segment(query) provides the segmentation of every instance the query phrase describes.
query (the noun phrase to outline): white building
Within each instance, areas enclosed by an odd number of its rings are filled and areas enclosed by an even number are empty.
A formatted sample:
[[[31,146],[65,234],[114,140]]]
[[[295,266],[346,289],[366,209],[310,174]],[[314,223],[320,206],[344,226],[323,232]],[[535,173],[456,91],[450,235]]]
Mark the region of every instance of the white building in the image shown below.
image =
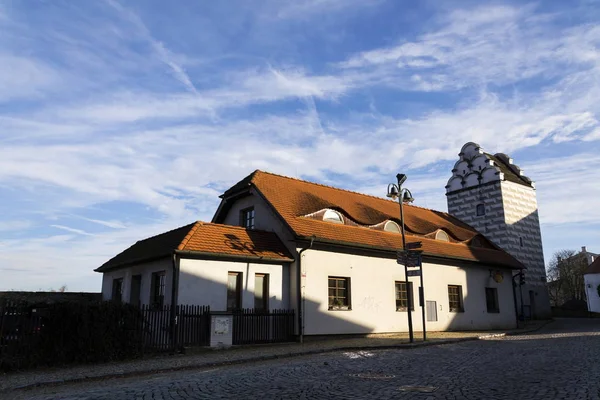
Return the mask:
[[[587,303],[588,307],[588,311],[598,313],[600,313],[600,257],[595,257],[595,259],[588,267],[585,273],[584,278],[585,287]]]
[[[379,333],[407,331],[407,303],[410,296],[414,309],[412,313],[415,331],[422,328],[418,277],[410,277],[408,291],[405,282],[404,267],[396,263],[397,251],[402,247],[398,202],[260,171],[256,171],[226,191],[211,223],[197,222],[139,242],[107,262],[96,271],[103,273],[103,298],[107,300],[115,298],[134,303],[190,304],[209,305],[214,312],[242,307],[257,308],[290,308],[296,310],[298,321],[295,331],[306,335]],[[515,327],[516,321],[512,273],[523,268],[523,264],[468,225],[446,213],[408,205],[404,207],[407,242],[422,242],[427,329],[431,331],[501,329]]]
[[[478,144],[470,142],[463,146],[446,187],[448,208],[449,213],[468,224],[483,234],[492,242],[519,260],[525,267],[525,284],[522,289],[524,305],[533,318],[547,318],[551,316],[550,302],[546,285],[546,274],[536,196],[535,185],[513,161],[508,155],[500,153],[493,155],[485,152]]]

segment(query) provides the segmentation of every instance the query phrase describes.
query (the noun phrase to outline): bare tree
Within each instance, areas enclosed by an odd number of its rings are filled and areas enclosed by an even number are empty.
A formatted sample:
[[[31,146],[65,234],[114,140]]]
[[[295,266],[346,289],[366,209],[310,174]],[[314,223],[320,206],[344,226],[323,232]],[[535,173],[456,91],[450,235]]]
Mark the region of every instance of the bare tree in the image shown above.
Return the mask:
[[[547,269],[548,283],[548,288],[551,302],[558,306],[569,300],[585,300],[584,273],[588,266],[587,259],[583,253],[578,253],[573,250],[565,250],[556,251],[550,261]]]

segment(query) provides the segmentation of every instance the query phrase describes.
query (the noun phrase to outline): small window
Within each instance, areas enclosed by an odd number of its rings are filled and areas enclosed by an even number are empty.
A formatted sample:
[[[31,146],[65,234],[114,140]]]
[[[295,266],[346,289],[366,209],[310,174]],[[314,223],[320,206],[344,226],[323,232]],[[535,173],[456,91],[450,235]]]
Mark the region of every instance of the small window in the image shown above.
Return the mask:
[[[402,232],[401,231],[400,226],[395,222],[391,221],[387,221],[384,226],[384,231],[398,233]]]
[[[117,279],[113,279],[112,290],[112,295],[111,299],[115,302],[121,303],[122,299],[123,280],[124,279],[121,278]]]
[[[240,272],[228,272],[227,291],[227,311],[237,310],[241,308],[241,295],[242,273]]]
[[[343,219],[341,214],[333,210],[326,210],[323,216],[323,220],[329,222],[331,222],[343,224]]]
[[[440,230],[436,233],[435,238],[437,240],[449,242],[450,240],[450,239],[447,233],[442,230]]]
[[[462,291],[462,286],[456,285],[448,285],[449,309],[450,312],[464,312],[463,304]]]
[[[485,208],[484,204],[478,204],[476,207],[476,214],[477,216],[481,216],[485,215]]]
[[[247,229],[254,229],[255,227],[255,212],[254,207],[250,207],[245,209],[240,212],[240,225],[246,228]]]
[[[165,271],[159,271],[161,272],[156,272],[152,274],[151,299],[151,306],[155,308],[162,308],[164,304],[165,290]]]
[[[519,237],[520,247],[523,247],[523,238],[521,237]]]
[[[486,296],[487,312],[490,313],[499,313],[499,308],[498,299],[497,288],[485,288]]]
[[[260,311],[268,311],[269,289],[269,274],[255,274],[254,299],[254,306],[255,310]]]
[[[351,310],[350,299],[350,278],[344,277],[328,277],[328,300],[329,310]]]
[[[395,283],[396,305],[396,311],[408,311],[408,299],[411,298],[411,311],[414,311],[414,298],[412,294],[413,292],[412,282],[409,282],[408,291],[406,286],[406,282],[396,281]]]

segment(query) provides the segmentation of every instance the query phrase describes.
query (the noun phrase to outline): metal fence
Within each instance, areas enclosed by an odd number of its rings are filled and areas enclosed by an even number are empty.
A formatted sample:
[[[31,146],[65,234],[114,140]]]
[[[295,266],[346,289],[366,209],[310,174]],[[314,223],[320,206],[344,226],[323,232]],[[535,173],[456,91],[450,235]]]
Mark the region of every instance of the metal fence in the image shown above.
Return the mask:
[[[252,344],[286,342],[294,340],[294,310],[274,310],[266,311],[250,309],[241,309],[233,313],[233,345]]]

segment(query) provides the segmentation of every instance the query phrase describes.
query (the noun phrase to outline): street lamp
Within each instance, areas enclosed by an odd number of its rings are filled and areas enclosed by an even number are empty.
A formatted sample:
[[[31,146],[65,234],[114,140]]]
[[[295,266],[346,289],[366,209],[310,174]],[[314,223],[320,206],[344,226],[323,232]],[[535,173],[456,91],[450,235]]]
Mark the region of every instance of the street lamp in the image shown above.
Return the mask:
[[[406,181],[407,178],[405,174],[396,174],[397,184],[389,183],[387,190],[387,197],[395,200],[397,198],[399,203],[400,209],[401,230],[403,250],[403,253],[406,257],[406,243],[405,230],[403,206],[404,203],[410,203],[414,201],[411,193],[407,188],[402,188],[402,184]],[[405,282],[407,293],[407,311],[409,331],[409,337],[410,343],[414,343],[414,337],[412,319],[412,291],[409,291],[408,268],[406,260],[404,263],[405,277]],[[423,326],[424,338],[425,340],[425,326]],[[423,279],[421,270],[421,280]]]

